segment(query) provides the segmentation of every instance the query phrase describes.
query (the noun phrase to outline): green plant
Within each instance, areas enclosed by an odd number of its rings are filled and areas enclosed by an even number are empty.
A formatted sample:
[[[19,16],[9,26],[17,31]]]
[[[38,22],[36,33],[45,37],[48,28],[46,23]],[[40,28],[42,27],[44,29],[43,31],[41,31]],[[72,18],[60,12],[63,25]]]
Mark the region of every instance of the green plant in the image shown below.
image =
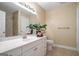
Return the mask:
[[[30,25],[25,28],[30,28],[31,30],[31,35],[33,33],[33,29],[36,29],[36,33],[39,31],[45,30],[44,31],[46,30],[46,26],[48,25],[44,24],[45,25],[38,24],[28,24]]]
[[[31,32],[30,30],[30,34],[33,34],[33,30],[34,28],[33,24],[28,24],[30,25],[25,28],[30,28]]]
[[[34,28],[33,24],[28,24],[30,25],[25,28],[35,29]]]
[[[44,25],[37,24],[32,25],[34,26],[34,29],[38,30],[42,30],[42,29],[46,30],[46,26],[48,25],[44,24]]]
[[[47,29],[46,26],[48,25],[45,24],[41,26],[41,28],[46,30]]]

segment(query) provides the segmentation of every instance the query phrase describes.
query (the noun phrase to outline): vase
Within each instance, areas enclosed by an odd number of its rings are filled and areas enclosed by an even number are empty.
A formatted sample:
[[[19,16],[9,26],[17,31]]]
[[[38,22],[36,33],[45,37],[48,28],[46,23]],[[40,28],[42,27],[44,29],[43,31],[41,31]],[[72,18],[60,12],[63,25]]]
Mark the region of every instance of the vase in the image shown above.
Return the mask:
[[[40,31],[36,31],[37,38],[38,37],[42,37],[43,35],[44,34]]]
[[[30,34],[33,34],[33,29],[31,29]]]

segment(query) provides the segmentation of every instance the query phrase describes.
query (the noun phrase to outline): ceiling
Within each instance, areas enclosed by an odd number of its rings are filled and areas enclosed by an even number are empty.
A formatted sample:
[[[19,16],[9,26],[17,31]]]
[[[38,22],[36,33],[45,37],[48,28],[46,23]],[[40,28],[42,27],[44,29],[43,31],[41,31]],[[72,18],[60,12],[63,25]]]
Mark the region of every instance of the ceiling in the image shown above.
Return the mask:
[[[21,5],[14,4],[16,3],[14,2],[0,2],[0,10],[5,11],[7,13],[11,13],[15,12],[19,10],[25,13],[25,14],[32,15],[36,15],[36,13],[31,11],[27,8]]]
[[[44,10],[48,11],[53,9],[57,7],[65,4],[69,4],[71,2],[37,2],[37,4],[41,6]]]
[[[53,9],[57,7],[65,4],[69,4],[71,2],[37,2],[37,4],[41,6],[44,10],[48,11]],[[13,12],[19,9],[20,8],[16,7],[17,6],[9,2],[5,3],[7,2],[0,2],[0,9],[7,12]]]
[[[2,10],[8,13],[9,12],[13,12],[19,9],[15,6],[17,5],[15,5],[10,2],[0,2],[0,10]]]

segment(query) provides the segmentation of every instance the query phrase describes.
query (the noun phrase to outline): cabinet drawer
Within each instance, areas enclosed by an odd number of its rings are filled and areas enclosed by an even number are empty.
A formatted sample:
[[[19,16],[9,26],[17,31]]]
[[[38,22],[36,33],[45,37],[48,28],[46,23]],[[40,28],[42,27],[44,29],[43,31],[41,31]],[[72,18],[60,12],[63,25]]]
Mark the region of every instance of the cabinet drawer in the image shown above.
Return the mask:
[[[45,50],[43,44],[44,43],[42,43],[38,45],[33,47],[30,49],[22,53],[23,56],[44,56],[45,55],[45,51],[43,50]]]
[[[44,47],[47,48],[47,38],[44,38]]]
[[[22,53],[22,56],[32,56],[36,55],[34,50],[35,48],[36,47],[32,48]]]
[[[36,46],[26,51],[27,51],[22,53],[23,56],[40,56],[45,54],[43,54],[44,51],[42,50],[42,46],[41,45],[40,46]],[[40,47],[41,46],[41,47]]]
[[[35,41],[26,45],[25,44],[22,48],[22,52],[24,52],[36,46],[41,44],[42,43],[43,43],[42,39]]]
[[[41,45],[36,46],[37,50],[36,51],[36,55],[39,56],[43,56],[45,51],[43,50],[45,50],[44,47],[43,43],[39,44]]]
[[[5,54],[8,54],[8,56],[20,56],[21,54],[21,48],[15,48],[17,49],[13,49],[11,50],[6,52]]]

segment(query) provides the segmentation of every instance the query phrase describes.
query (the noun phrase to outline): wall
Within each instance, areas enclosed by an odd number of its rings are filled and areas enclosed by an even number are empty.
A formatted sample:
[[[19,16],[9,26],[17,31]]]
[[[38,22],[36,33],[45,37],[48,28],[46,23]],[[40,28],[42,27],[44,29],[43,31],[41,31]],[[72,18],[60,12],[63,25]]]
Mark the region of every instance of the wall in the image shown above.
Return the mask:
[[[58,44],[72,47],[76,47],[76,5],[77,4],[74,3],[70,4],[64,5],[54,9],[51,11],[46,12],[46,24],[48,25],[47,28],[47,34],[48,38],[55,41],[55,44]]]
[[[39,23],[44,24],[45,22],[45,10],[41,8],[38,4],[32,2],[32,3],[29,4],[36,10],[37,16],[32,15],[31,17],[30,15],[30,23]]]

